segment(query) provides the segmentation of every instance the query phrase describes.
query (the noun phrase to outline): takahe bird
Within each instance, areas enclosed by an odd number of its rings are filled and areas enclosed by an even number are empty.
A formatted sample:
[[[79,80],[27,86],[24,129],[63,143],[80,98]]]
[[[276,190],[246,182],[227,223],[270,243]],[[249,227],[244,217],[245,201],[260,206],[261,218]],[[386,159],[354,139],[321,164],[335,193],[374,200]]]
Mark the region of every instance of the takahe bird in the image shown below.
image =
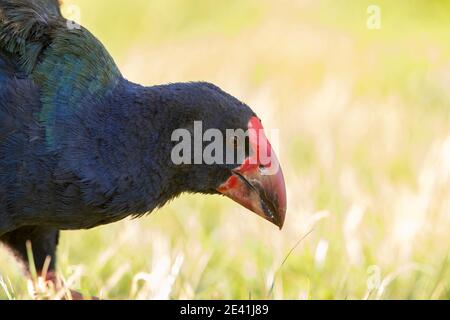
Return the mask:
[[[27,261],[25,242],[31,241],[37,271],[41,270],[48,255],[51,259],[50,270],[55,268],[55,254],[60,230],[92,228],[128,217],[144,215],[184,192],[226,195],[281,228],[285,219],[286,201],[284,180],[281,167],[271,174],[262,173],[267,167],[279,164],[264,135],[248,135],[246,139],[245,158],[223,163],[174,163],[171,157],[174,146],[177,142],[172,139],[173,132],[181,127],[192,133],[194,121],[201,121],[203,130],[216,128],[224,135],[223,145],[229,148],[230,144],[225,135],[227,129],[262,129],[261,122],[249,107],[213,84],[202,82],[180,83],[145,87],[126,80],[102,44],[88,31],[82,27],[75,27],[61,16],[58,0],[0,0],[0,239],[21,261]],[[262,163],[257,151],[264,147],[271,155],[270,162]],[[231,148],[236,148],[236,136],[231,142]]]

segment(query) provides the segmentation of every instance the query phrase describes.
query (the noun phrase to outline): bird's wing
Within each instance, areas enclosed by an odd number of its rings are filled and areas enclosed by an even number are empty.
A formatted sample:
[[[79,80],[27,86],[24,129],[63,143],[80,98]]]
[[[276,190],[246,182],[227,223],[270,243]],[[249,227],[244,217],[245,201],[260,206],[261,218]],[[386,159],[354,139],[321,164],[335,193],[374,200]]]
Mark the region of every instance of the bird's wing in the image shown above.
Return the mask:
[[[7,56],[16,63],[20,72],[25,74],[40,88],[42,108],[36,117],[46,126],[46,139],[49,146],[55,146],[55,133],[58,129],[58,121],[76,115],[77,109],[80,105],[93,105],[113,90],[122,77],[114,61],[102,44],[87,30],[65,19],[61,14],[57,0],[0,0],[0,53]]]

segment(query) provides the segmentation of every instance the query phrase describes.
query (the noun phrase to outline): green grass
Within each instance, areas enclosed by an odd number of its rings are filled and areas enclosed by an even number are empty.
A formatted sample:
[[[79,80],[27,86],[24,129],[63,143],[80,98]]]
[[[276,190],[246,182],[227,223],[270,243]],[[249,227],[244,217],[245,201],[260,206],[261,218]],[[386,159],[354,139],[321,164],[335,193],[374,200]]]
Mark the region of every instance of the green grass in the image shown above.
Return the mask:
[[[445,14],[450,6],[450,1],[377,1],[382,9],[382,30],[367,30],[367,1],[211,1],[207,0],[135,1],[132,6],[123,6],[121,1],[79,1],[72,2],[80,6],[82,23],[103,41],[128,79],[147,84],[196,80],[210,80],[245,101],[256,111],[268,128],[280,128],[282,142],[279,151],[288,189],[288,209],[285,228],[281,231],[225,198],[187,195],[177,199],[162,209],[138,220],[128,220],[87,231],[63,232],[59,252],[59,274],[74,283],[70,286],[85,293],[113,299],[191,298],[314,299],[450,299],[450,233],[450,78],[450,23]],[[0,250],[0,299],[30,299],[19,265],[5,250]]]

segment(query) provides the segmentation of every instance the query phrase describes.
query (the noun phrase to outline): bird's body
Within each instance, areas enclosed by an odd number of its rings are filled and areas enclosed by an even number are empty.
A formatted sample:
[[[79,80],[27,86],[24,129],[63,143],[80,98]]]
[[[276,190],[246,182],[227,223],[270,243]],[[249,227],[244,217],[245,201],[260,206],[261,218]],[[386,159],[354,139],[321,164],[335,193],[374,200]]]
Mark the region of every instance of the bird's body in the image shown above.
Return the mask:
[[[165,204],[169,200],[183,192],[218,193],[218,187],[233,175],[232,170],[238,165],[209,166],[205,165],[187,166],[173,164],[170,157],[174,143],[170,137],[176,128],[190,128],[194,120],[202,120],[205,128],[217,128],[223,132],[228,128],[241,128],[245,130],[250,120],[256,117],[250,108],[212,84],[200,82],[183,83],[146,87],[125,80],[104,46],[85,28],[71,28],[60,13],[57,0],[0,0],[0,240],[12,248],[20,258],[25,259],[24,240],[32,240],[38,265],[42,265],[46,255],[54,256],[59,230],[89,228],[116,221],[128,216],[139,216]],[[285,211],[285,203],[279,203]]]
[[[98,40],[83,28],[68,29],[64,20],[57,14],[47,17],[50,21],[38,22],[38,15],[31,12],[29,17],[20,17],[24,22],[49,25],[48,34],[40,35],[36,41],[51,41],[48,47],[33,61],[29,58],[22,58],[31,53],[20,47],[9,50],[4,36],[0,38],[1,49],[0,64],[0,118],[2,123],[0,139],[0,183],[1,189],[0,234],[22,226],[35,224],[53,226],[63,229],[88,228],[118,220],[131,214],[139,215],[152,210],[180,192],[181,185],[168,169],[171,143],[166,139],[183,118],[183,111],[187,116],[195,116],[184,101],[193,103],[199,96],[224,94],[217,88],[207,83],[176,84],[168,86],[143,87],[129,82],[122,77],[113,60]],[[29,1],[0,1],[17,5],[17,10],[23,8],[20,3]],[[3,15],[13,17],[13,7]],[[21,33],[22,37],[29,39],[30,35]],[[28,63],[21,64],[22,59]],[[182,105],[185,110],[179,110]]]

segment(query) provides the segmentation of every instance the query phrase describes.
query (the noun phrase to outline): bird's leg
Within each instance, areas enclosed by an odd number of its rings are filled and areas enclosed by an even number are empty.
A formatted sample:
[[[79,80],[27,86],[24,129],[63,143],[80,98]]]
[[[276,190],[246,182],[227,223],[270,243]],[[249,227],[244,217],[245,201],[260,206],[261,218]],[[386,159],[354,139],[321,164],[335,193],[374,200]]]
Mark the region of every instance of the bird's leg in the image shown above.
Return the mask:
[[[27,275],[30,279],[30,288],[36,293],[38,284],[45,285],[50,282],[55,288],[59,285],[54,271],[56,262],[56,249],[58,242],[59,234],[59,230],[51,228],[30,226],[26,226],[12,231],[2,236],[0,240],[9,248],[19,261],[25,266]],[[32,258],[34,265],[30,266],[28,254],[30,248],[32,252]],[[27,249],[27,243],[29,243],[29,249]]]
[[[19,261],[23,263],[27,268],[27,273],[31,272],[28,262],[27,245],[28,240],[31,244],[33,253],[34,266],[38,272],[43,270],[45,266],[47,257],[51,258],[46,269],[49,270],[54,270],[56,262],[56,249],[58,242],[59,234],[59,230],[51,228],[28,226],[26,227],[22,227],[3,235],[0,239],[6,246],[10,248]]]
[[[60,286],[55,273],[56,257],[56,248],[58,244],[59,230],[51,228],[30,226],[26,226],[15,230],[3,235],[0,240],[9,248],[19,261],[25,266],[27,274],[33,286],[34,291],[37,291],[36,284],[40,283],[42,284],[51,283],[55,288]],[[28,252],[31,248],[33,265],[30,265]],[[29,245],[29,249],[27,249],[27,242]]]
[[[59,230],[54,228],[29,226],[20,228],[1,236],[0,241],[10,248],[19,261],[26,267],[26,272],[29,278],[29,288],[32,295],[36,298],[40,298],[39,294],[50,290],[46,289],[52,289],[55,293],[60,294],[60,298],[65,299],[81,300],[88,299],[98,299],[94,297],[85,297],[81,294],[72,290],[65,290],[61,280],[57,276],[55,271],[56,259],[56,250],[59,238]],[[31,249],[34,266],[30,266],[28,253]]]
[[[6,246],[10,248],[19,261],[26,267],[26,271],[29,278],[29,288],[33,296],[39,299],[39,294],[50,288],[56,292],[60,291],[63,287],[61,282],[56,275],[55,271],[56,259],[56,252],[59,236],[59,230],[53,228],[29,226],[20,228],[3,235],[0,239]],[[74,291],[70,291],[70,298],[75,299],[83,299],[82,295]],[[28,252],[31,248],[34,266],[30,266]]]

